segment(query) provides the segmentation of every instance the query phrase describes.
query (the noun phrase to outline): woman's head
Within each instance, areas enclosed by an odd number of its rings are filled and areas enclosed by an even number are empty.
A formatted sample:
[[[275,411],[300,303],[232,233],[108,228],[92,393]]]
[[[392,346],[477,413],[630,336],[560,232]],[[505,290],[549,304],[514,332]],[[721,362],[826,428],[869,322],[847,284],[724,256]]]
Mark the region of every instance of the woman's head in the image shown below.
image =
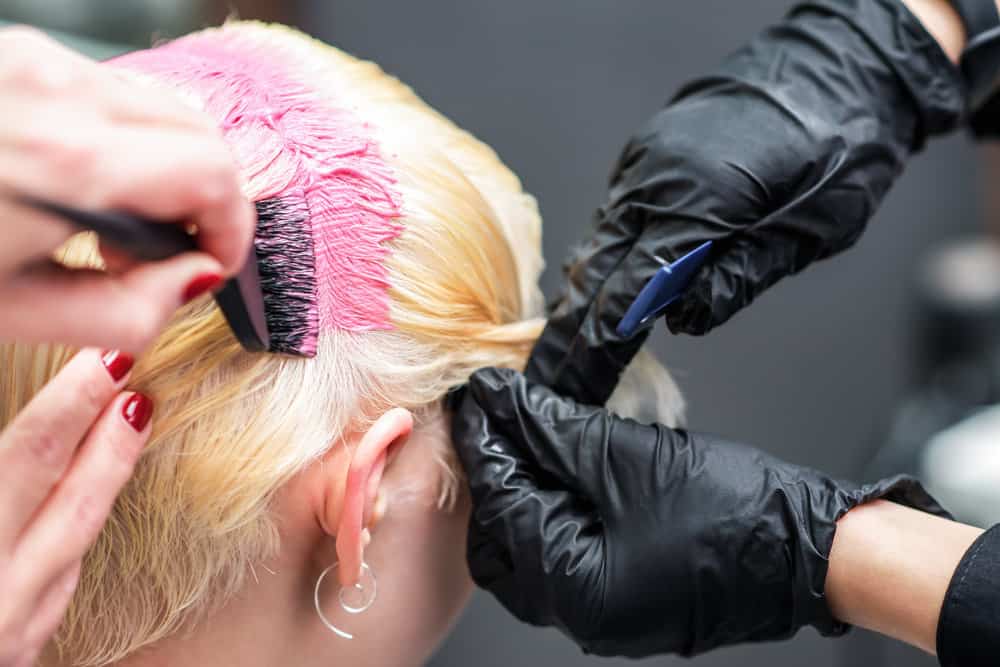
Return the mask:
[[[248,198],[298,212],[308,226],[314,258],[315,291],[302,302],[290,301],[304,327],[292,347],[316,354],[314,358],[245,354],[228,332],[222,317],[207,298],[184,309],[137,364],[132,385],[155,400],[154,437],[92,551],[59,639],[67,661],[95,665],[117,660],[159,640],[178,641],[183,629],[198,634],[207,624],[254,623],[246,609],[255,598],[283,601],[267,612],[269,625],[287,627],[286,639],[320,657],[360,650],[325,632],[312,614],[311,582],[335,558],[354,571],[363,551],[379,579],[379,602],[363,618],[345,620],[361,635],[389,645],[352,656],[382,655],[386,662],[424,659],[470,591],[463,559],[466,508],[440,405],[443,395],[482,365],[521,367],[540,328],[540,220],[534,201],[493,151],[423,104],[409,89],[377,68],[287,29],[236,22],[112,62],[126,74],[175,89],[219,123],[241,167]],[[60,366],[69,352],[45,347],[5,349],[4,422]],[[672,387],[659,375],[647,386],[658,403],[676,415],[681,403]],[[68,250],[70,261],[98,263],[93,245],[81,239]]]

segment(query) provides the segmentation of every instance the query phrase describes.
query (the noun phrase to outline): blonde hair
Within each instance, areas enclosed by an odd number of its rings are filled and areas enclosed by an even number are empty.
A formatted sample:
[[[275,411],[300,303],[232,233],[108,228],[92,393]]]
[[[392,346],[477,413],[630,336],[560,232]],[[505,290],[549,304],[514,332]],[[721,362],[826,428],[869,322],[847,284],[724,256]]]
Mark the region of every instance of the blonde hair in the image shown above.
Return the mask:
[[[311,85],[336,89],[338,100],[372,125],[401,194],[403,231],[391,244],[387,261],[392,330],[357,333],[337,330],[321,334],[316,359],[248,355],[239,348],[212,302],[204,299],[182,310],[136,365],[131,386],[153,397],[157,407],[153,435],[133,477],[116,502],[109,521],[86,558],[82,579],[56,641],[64,657],[79,665],[104,665],[192,624],[241,588],[254,565],[275,556],[280,542],[268,509],[275,492],[290,478],[328,451],[338,437],[357,431],[394,405],[412,409],[420,421],[438,413],[444,393],[484,365],[521,368],[543,325],[537,279],[541,269],[540,219],[535,202],[491,149],[425,105],[410,89],[378,68],[287,29],[238,22],[206,33],[227,32],[294,57]],[[59,346],[7,345],[2,348],[0,426],[5,425],[73,353]],[[680,411],[680,395],[661,367],[646,362],[643,387],[665,421],[676,419]],[[441,460],[439,504],[447,508],[460,486],[450,446],[430,454]],[[67,263],[99,265],[92,239],[78,238],[66,250]],[[247,182],[247,196],[257,195],[252,174]],[[634,410],[625,397],[619,410]]]

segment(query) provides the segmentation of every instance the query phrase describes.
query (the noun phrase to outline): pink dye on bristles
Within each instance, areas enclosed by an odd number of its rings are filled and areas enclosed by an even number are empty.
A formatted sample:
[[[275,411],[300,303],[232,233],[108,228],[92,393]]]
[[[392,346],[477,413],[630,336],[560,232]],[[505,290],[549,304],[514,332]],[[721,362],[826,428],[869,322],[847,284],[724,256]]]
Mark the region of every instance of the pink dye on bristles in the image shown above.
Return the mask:
[[[400,199],[391,170],[381,158],[370,127],[307,84],[294,58],[281,42],[297,37],[259,28],[248,30],[236,25],[194,34],[152,49],[129,54],[112,61],[114,65],[141,72],[195,97],[218,124],[235,155],[255,200],[261,200],[296,192],[305,193],[314,240],[316,296],[312,311],[302,316],[309,329],[301,354],[314,355],[319,330],[337,329],[355,332],[391,328],[385,259],[389,249],[385,244],[400,235]],[[318,63],[324,55],[316,46]]]

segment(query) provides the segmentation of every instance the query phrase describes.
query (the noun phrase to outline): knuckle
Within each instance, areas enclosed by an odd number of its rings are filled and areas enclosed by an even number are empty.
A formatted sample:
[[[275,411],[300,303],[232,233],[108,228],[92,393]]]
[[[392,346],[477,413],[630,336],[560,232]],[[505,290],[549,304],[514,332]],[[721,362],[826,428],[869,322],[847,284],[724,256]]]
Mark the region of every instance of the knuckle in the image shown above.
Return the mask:
[[[63,62],[53,58],[51,53],[39,53],[41,49],[49,50],[54,43],[51,39],[39,30],[25,26],[17,26],[0,30],[0,51],[6,56],[0,65],[0,80],[7,84],[16,84],[19,89],[40,93],[46,93],[65,90],[70,82]]]
[[[92,137],[84,133],[67,132],[54,128],[47,122],[39,122],[29,121],[21,130],[19,141],[26,154],[30,155],[44,175],[54,183],[58,183],[64,191],[74,193],[77,198],[93,189],[90,183],[97,168],[100,153]],[[54,117],[49,121],[57,121]]]
[[[98,149],[86,138],[81,135],[76,138],[70,137],[60,137],[57,144],[54,140],[41,139],[43,152],[42,153],[48,173],[55,178],[66,179],[72,182],[78,182],[85,181],[89,175],[93,173],[98,160]]]
[[[67,451],[64,443],[53,433],[54,423],[43,423],[32,417],[24,417],[12,426],[11,435],[12,439],[9,446],[21,449],[31,460],[35,468],[34,474],[43,477],[45,481],[54,483],[60,475],[61,466]]]
[[[22,53],[16,53],[5,62],[0,70],[0,80],[7,84],[31,84],[36,81],[41,74],[41,64],[28,58]],[[7,48],[9,43],[4,41],[3,47]]]
[[[61,453],[63,449],[62,444],[55,436],[50,433],[43,432],[38,434],[33,438],[28,441],[28,449],[34,460],[40,465],[50,468],[58,464],[61,458]]]
[[[0,28],[0,49],[15,52],[26,47],[36,47],[43,44],[50,44],[52,41],[45,33],[38,29],[25,25],[16,25],[7,27]]]

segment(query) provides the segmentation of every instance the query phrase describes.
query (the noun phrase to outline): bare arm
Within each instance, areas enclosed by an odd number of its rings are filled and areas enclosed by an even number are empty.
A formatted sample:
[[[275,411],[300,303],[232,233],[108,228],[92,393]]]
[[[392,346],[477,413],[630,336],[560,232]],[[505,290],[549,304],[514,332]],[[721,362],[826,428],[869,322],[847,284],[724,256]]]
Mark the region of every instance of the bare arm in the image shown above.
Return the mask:
[[[980,529],[947,520],[886,501],[876,501],[852,510],[840,519],[832,548],[826,585],[826,592],[832,613],[840,620],[893,637],[931,653],[936,653],[935,643],[938,620],[944,597],[952,575],[965,552],[981,533]]]

